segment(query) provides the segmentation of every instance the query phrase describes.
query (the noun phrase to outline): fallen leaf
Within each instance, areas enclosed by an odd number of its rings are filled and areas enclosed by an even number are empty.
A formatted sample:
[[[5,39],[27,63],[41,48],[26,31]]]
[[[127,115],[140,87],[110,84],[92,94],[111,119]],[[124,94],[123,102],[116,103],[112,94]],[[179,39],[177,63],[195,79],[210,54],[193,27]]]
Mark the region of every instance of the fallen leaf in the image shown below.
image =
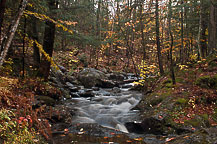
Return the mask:
[[[138,141],[142,141],[144,139],[140,138],[135,138],[134,140]]]
[[[176,138],[166,138],[166,142],[168,142],[175,139]]]

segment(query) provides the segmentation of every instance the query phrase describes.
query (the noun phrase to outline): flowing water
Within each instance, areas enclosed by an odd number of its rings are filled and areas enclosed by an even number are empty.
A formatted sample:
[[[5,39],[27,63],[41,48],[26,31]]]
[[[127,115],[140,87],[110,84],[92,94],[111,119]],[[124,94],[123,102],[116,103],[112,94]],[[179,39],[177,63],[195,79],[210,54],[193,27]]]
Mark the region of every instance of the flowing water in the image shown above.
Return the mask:
[[[100,143],[101,144],[107,143],[116,144],[133,143],[137,144],[145,143],[142,141],[135,140],[136,136],[138,139],[139,135],[135,134],[129,134],[127,129],[124,124],[127,122],[137,121],[138,123],[139,117],[139,111],[133,108],[139,103],[142,98],[142,94],[136,91],[132,91],[128,90],[134,85],[132,83],[128,83],[120,86],[122,88],[104,89],[100,89],[97,91],[93,91],[95,97],[83,98],[81,97],[77,98],[73,98],[64,102],[64,105],[71,109],[75,114],[71,127],[68,128],[70,133],[66,135],[59,135],[54,138],[55,144],[61,143],[64,144],[72,143],[85,144],[92,144],[92,143],[96,144]],[[132,78],[128,78],[128,80],[132,81]]]
[[[131,121],[134,121],[138,119],[139,111],[137,110],[133,110],[133,109],[139,102],[141,100],[142,94],[138,92],[130,91],[129,90],[129,89],[124,88],[126,89],[119,89],[119,93],[114,93],[113,94],[112,89],[101,89],[98,91],[94,91],[94,92],[96,96],[91,98],[74,98],[67,102],[66,105],[71,108],[75,109],[76,116],[74,117],[73,122],[74,124],[81,123],[96,123],[104,127],[105,127],[118,130],[123,132],[128,133],[128,131],[124,125],[124,123]]]

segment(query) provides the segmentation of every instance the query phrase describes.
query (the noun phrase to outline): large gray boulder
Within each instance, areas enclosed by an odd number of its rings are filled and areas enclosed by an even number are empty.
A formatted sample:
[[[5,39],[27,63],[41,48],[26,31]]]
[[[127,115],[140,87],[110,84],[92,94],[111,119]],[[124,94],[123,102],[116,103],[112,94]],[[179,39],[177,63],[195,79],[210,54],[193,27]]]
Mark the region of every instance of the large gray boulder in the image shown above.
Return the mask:
[[[102,86],[103,86],[105,81],[109,79],[108,78],[104,72],[97,70],[93,68],[87,68],[83,69],[79,74],[78,72],[78,79],[82,85],[86,88],[91,88],[95,86],[101,87]]]

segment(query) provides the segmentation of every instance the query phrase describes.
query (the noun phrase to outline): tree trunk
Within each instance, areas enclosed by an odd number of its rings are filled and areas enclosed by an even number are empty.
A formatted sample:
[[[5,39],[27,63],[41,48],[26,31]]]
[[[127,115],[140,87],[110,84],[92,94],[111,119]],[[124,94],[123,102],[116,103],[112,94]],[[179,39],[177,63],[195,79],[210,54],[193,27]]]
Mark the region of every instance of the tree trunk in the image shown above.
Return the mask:
[[[183,55],[184,50],[183,52],[184,48],[184,15],[183,8],[184,0],[181,0],[181,42],[180,57],[180,61],[182,65],[183,63],[184,58]]]
[[[172,3],[171,0],[169,0],[169,15],[168,19],[169,27],[169,32],[171,40],[170,49],[170,71],[171,77],[173,84],[176,84],[175,76],[174,72],[173,63],[173,51],[172,53],[173,49],[173,45],[174,39],[173,41],[173,36],[171,28],[171,23],[172,11],[171,7]]]
[[[40,53],[39,49],[35,43],[34,42],[33,49],[33,54],[34,66],[35,68],[39,68],[40,64]],[[33,40],[39,41],[38,40],[38,35],[37,24],[37,20],[34,16],[32,19],[32,32],[33,32],[32,36]]]
[[[101,11],[101,2],[102,4],[101,0],[99,0],[98,3],[97,15],[96,24],[96,30],[97,28],[96,35],[97,39],[101,42],[101,19],[100,15]],[[95,68],[99,67],[98,66],[99,60],[99,55],[98,48],[99,50],[98,45],[95,50],[96,62]]]
[[[164,73],[162,61],[161,56],[161,50],[160,43],[159,28],[159,19],[158,6],[159,8],[158,4],[158,0],[156,0],[156,8],[155,12],[156,18],[156,37],[157,51],[158,61],[160,72],[161,75],[165,74]]]
[[[1,35],[2,35],[1,31],[3,23],[4,18],[5,8],[6,0],[1,0],[0,5],[0,47],[1,45]],[[1,52],[1,51],[0,50],[0,52]]]
[[[200,3],[200,19],[199,26],[198,39],[198,43],[199,53],[202,58],[205,58],[207,54],[207,50],[206,37],[205,33],[207,28],[206,19],[207,16],[206,15],[205,9],[206,11],[205,4],[205,0],[201,0]]]
[[[215,8],[214,3],[215,5],[214,1],[211,0],[210,9],[209,25],[209,29],[208,42],[208,54],[212,54],[216,48],[216,34],[217,26],[216,28],[217,24],[217,8]]]
[[[144,35],[144,30],[143,32],[144,29],[143,16],[142,12],[143,8],[143,1],[144,0],[140,1],[140,11],[139,9],[140,13],[139,11],[140,15],[140,28],[142,40],[141,41],[143,52],[143,60],[145,60],[146,56],[146,47]]]
[[[51,59],[53,51],[54,46],[55,32],[55,24],[49,21],[46,21],[45,26],[44,38],[43,47],[44,51],[48,54]],[[43,54],[42,59],[40,65],[40,70],[39,68],[40,76],[42,76],[45,80],[46,81],[48,79],[51,65],[51,61],[46,59],[48,58],[44,55]],[[49,5],[50,11],[51,11],[55,8],[56,4],[55,6],[55,2],[54,0],[50,0]]]
[[[0,59],[0,67],[2,66],[6,56],[8,52],[9,46],[10,48],[11,43],[16,31],[20,21],[21,16],[22,16],[28,2],[28,0],[23,0],[23,2],[22,0],[17,14],[11,24],[11,28],[9,29],[9,33],[8,31],[6,38],[5,36],[5,39],[2,44],[2,48],[3,48],[1,52]]]

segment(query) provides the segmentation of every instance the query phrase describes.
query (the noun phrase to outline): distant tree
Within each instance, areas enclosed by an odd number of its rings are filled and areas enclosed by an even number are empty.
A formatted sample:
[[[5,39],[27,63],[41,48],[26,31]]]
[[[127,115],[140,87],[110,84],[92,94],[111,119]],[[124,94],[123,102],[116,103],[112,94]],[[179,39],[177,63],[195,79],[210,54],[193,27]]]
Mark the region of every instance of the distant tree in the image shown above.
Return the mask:
[[[182,65],[184,58],[183,51],[184,53],[184,13],[183,8],[184,0],[181,0],[181,42],[180,57],[180,61]]]
[[[169,49],[170,57],[170,73],[173,84],[176,84],[174,69],[173,58],[173,45],[174,41],[173,34],[171,28],[171,23],[172,11],[171,4],[172,6],[172,2],[173,1],[169,0],[169,10],[168,14],[169,12],[168,17],[169,30],[170,40],[170,51]]]
[[[208,33],[209,31],[208,40],[208,54],[211,54],[215,52],[213,51],[217,49],[217,41],[216,43],[217,39],[216,35],[217,29],[217,2],[213,1],[215,0],[210,0],[211,4],[210,5],[210,9],[209,24],[209,29]]]
[[[161,75],[165,74],[164,73],[162,60],[161,56],[161,52],[160,39],[160,34],[159,30],[160,32],[159,27],[159,14],[158,10],[159,12],[159,7],[158,0],[156,0],[155,9],[156,24],[156,37],[157,51],[158,61],[160,72]]]
[[[207,56],[207,40],[206,31],[208,27],[207,22],[207,15],[206,11],[207,7],[207,0],[200,0],[200,19],[199,23],[198,38],[198,44],[199,52],[201,57],[204,58]]]

